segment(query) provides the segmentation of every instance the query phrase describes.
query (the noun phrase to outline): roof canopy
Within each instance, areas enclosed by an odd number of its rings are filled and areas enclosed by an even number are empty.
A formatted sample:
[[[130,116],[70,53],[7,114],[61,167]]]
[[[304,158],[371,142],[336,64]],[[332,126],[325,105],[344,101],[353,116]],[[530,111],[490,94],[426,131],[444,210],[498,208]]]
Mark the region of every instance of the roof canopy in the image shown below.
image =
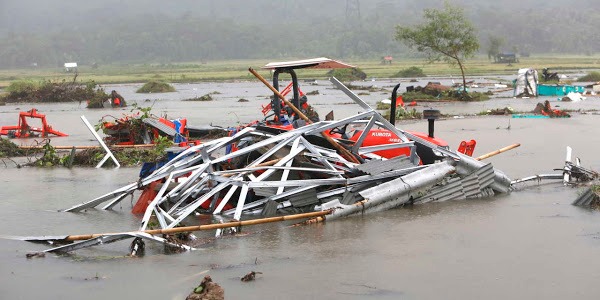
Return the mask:
[[[334,60],[325,57],[316,58],[303,60],[290,61],[282,62],[273,62],[269,63],[261,68],[266,69],[272,69],[285,68],[289,69],[310,68],[324,69],[345,68],[354,68],[354,66],[350,65]]]

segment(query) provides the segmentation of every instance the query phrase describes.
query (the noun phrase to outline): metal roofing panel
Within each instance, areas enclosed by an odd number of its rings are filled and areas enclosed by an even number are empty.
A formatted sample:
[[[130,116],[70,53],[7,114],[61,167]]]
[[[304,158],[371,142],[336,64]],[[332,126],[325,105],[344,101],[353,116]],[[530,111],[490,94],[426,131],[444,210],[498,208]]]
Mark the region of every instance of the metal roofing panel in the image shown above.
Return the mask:
[[[599,197],[593,192],[591,188],[588,188],[585,192],[580,195],[572,204],[576,206],[589,207],[593,204],[591,203],[597,202],[599,201]]]
[[[288,198],[289,203],[290,202],[293,207],[301,207],[309,205],[318,203],[319,201],[317,197],[316,189],[311,189],[292,195],[291,194]]]
[[[269,63],[261,68],[266,69],[289,68],[315,68],[322,69],[345,68],[356,68],[354,66],[324,57],[309,59],[292,61],[277,62],[273,62]]]
[[[390,171],[395,170],[400,170],[416,166],[411,162],[409,157],[405,156],[398,156],[398,157],[386,160],[372,160],[362,164],[356,166],[356,170],[357,169],[367,174],[372,175],[379,174]]]
[[[167,125],[160,122],[159,120],[150,118],[147,118],[143,119],[143,122],[151,126],[156,128],[162,132],[170,136],[173,136],[178,133],[172,128]]]

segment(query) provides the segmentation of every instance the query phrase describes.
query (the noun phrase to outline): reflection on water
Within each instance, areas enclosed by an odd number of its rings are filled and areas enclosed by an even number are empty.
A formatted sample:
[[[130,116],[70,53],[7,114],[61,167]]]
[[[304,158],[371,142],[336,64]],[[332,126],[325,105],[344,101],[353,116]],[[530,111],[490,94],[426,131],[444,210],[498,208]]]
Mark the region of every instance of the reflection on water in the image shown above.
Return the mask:
[[[243,228],[244,235],[219,239],[202,245],[198,251],[175,255],[162,255],[162,246],[147,242],[147,256],[141,259],[123,257],[129,247],[127,241],[81,250],[66,256],[49,255],[44,258],[26,259],[24,253],[46,249],[43,245],[0,239],[0,294],[6,299],[61,298],[109,299],[129,297],[155,299],[183,299],[206,273],[223,287],[228,298],[267,299],[279,298],[302,299],[313,298],[336,299],[429,299],[433,298],[538,299],[597,299],[600,262],[597,258],[600,247],[600,213],[571,206],[579,190],[556,184],[534,185],[510,194],[487,199],[423,204],[311,226],[291,227],[286,224],[270,224]],[[3,166],[0,175],[0,235],[54,235],[120,231],[138,228],[139,218],[130,214],[130,200],[111,211],[91,209],[81,213],[60,213],[56,211],[106,193],[136,179],[138,169],[101,170],[89,169],[17,169]],[[461,140],[477,139],[476,157],[516,142],[522,146],[488,160],[514,178],[552,172],[552,168],[562,168],[566,146],[571,146],[587,168],[600,169],[596,156],[600,140],[597,129],[598,116],[577,114],[571,119],[512,119],[497,117],[443,120],[436,122],[436,133],[455,148]],[[193,124],[228,124],[255,119],[268,94],[265,88],[253,82],[178,85],[178,93],[141,96],[133,93],[135,85],[112,86],[129,100],[142,101],[148,96],[155,100],[156,111],[190,118]],[[71,136],[52,140],[58,145],[94,143],[78,118],[85,113],[92,122],[107,114],[119,115],[130,110],[89,111],[72,104],[37,105],[57,129],[67,128]],[[505,98],[475,104],[444,104],[442,110],[480,110],[482,106],[494,108],[505,103],[527,106],[537,101]],[[325,84],[304,89],[320,88],[321,96],[313,96],[322,115],[332,108],[327,99],[340,93]],[[0,125],[16,122],[16,107],[27,108],[31,105],[18,104],[0,107]],[[222,92],[213,103],[179,102],[184,97],[199,96],[216,90]],[[238,279],[251,270],[263,272],[254,282],[244,283]],[[405,129],[425,131],[427,122],[418,121],[400,125]],[[356,112],[350,106],[337,105],[336,118]],[[368,100],[373,103],[387,95],[371,94]],[[596,106],[594,100],[573,105]],[[252,101],[238,104],[240,95]],[[198,235],[207,238],[213,233],[205,232]]]

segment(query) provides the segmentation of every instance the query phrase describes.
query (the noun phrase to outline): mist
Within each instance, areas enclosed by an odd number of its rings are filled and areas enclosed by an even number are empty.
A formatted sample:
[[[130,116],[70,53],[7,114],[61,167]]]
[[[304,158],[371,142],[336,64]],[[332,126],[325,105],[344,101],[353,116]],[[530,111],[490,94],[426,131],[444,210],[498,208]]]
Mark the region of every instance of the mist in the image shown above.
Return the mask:
[[[378,58],[385,55],[400,57],[415,55],[394,39],[395,26],[399,24],[413,24],[419,22],[424,8],[441,7],[443,2],[438,0],[420,0],[392,1],[388,0],[272,1],[264,0],[240,1],[181,0],[177,1],[135,0],[124,1],[106,0],[93,2],[65,0],[46,1],[40,0],[0,0],[0,68],[24,67],[35,63],[40,66],[56,66],[71,60],[84,64],[141,63],[165,63],[214,60],[263,58],[270,59],[328,56],[335,58]],[[562,53],[592,55],[600,48],[600,15],[596,13],[600,8],[598,0],[521,0],[491,1],[453,0],[453,4],[460,5],[478,30],[482,54],[491,36],[504,39],[503,50],[526,53]]]

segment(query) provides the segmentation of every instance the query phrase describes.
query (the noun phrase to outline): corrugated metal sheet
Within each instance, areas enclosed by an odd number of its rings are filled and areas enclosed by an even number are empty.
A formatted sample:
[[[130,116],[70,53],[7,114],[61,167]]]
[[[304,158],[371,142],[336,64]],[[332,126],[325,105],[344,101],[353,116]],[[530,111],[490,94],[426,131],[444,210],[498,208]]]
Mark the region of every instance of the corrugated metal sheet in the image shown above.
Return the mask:
[[[416,166],[410,161],[410,158],[406,156],[400,156],[395,158],[387,160],[372,160],[357,166],[355,168],[367,174],[372,175],[379,174],[393,170],[403,169]]]
[[[280,204],[276,201],[270,200],[266,202],[261,213],[261,216],[266,217],[270,217],[276,215],[278,205]]]
[[[170,136],[173,136],[178,133],[172,128],[167,125],[162,123],[156,119],[149,118],[145,118],[144,120],[143,118],[143,122],[151,126],[156,128],[162,132]]]
[[[275,195],[277,191],[277,188],[271,187],[256,187],[252,189],[257,196],[267,197]]]
[[[447,180],[444,184],[434,188],[418,201],[423,203],[435,201],[444,201],[460,199],[477,198],[494,195],[492,191],[488,188],[494,181],[494,170],[491,164],[487,164],[463,178],[454,178]]]
[[[288,200],[294,208],[295,207],[301,207],[313,204],[317,204],[319,202],[317,196],[316,189],[311,189],[289,196]]]
[[[598,196],[593,192],[591,188],[587,188],[572,204],[572,205],[585,207],[591,207],[593,203],[598,203],[600,200]]]
[[[462,183],[460,178],[454,178],[447,181],[444,185],[438,186],[434,188],[428,193],[417,201],[424,203],[435,201],[445,201],[457,199],[464,199],[465,197],[463,190]]]
[[[343,193],[342,198],[339,203],[347,205],[353,204],[364,199],[359,193],[359,192],[363,190],[374,186],[378,184],[374,182],[370,182],[368,183],[356,184],[348,187],[346,191]]]

